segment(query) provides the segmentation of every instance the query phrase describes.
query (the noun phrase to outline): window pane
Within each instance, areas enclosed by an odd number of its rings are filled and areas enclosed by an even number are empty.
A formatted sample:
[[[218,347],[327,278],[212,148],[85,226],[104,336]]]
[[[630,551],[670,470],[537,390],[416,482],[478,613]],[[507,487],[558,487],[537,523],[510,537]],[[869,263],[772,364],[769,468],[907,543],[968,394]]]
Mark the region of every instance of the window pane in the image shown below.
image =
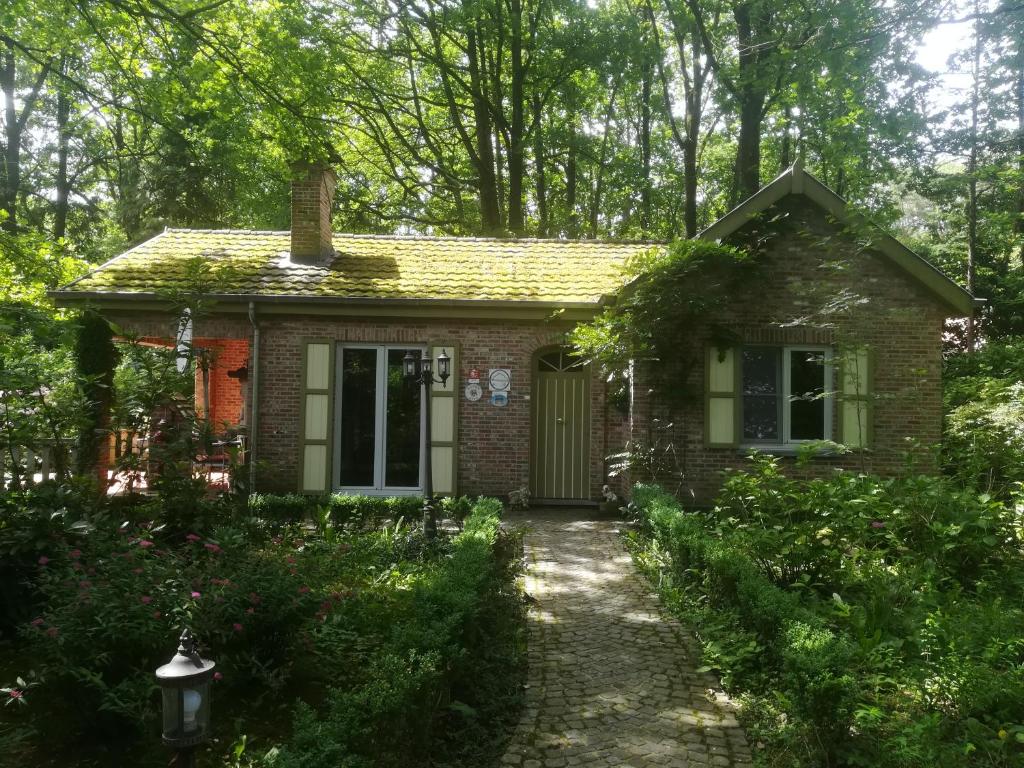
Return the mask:
[[[421,408],[421,386],[405,379],[403,371],[403,359],[407,351],[403,349],[389,349],[387,353],[387,376],[385,485],[389,487],[417,487],[420,483]],[[418,358],[422,354],[420,350],[413,350]]]
[[[375,425],[376,413],[376,377],[377,351],[373,349],[343,349],[342,356],[340,463],[340,482],[342,486],[374,486]]]
[[[790,355],[790,440],[820,440],[825,438],[825,401],[822,395],[825,391],[825,366],[824,353],[820,351],[800,350],[791,350]]]
[[[743,436],[744,440],[779,441],[779,349],[752,347],[743,350],[742,366],[743,424]]]

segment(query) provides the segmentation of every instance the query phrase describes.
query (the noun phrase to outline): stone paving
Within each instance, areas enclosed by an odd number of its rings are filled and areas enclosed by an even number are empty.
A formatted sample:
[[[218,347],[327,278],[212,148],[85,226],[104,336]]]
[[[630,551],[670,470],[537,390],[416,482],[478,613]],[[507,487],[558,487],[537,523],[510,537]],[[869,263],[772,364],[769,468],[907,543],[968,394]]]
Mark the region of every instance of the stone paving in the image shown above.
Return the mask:
[[[660,608],[659,599],[633,565],[618,536],[619,521],[576,510],[548,510],[513,518],[510,523],[524,528],[527,563],[526,591],[534,599],[529,618],[529,673],[524,712],[500,765],[524,768],[623,767],[667,766],[674,768],[751,765],[750,750],[730,704],[711,674],[698,672],[699,648],[683,627]]]

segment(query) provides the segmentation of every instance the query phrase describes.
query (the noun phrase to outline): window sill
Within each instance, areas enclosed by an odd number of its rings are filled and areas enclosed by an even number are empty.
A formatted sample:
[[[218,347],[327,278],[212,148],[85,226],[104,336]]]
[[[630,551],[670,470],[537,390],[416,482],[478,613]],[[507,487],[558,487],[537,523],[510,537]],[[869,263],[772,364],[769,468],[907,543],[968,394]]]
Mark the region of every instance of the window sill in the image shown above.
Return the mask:
[[[737,448],[737,453],[745,456],[753,451],[774,456],[787,457],[796,457],[806,446],[802,444],[742,444]],[[820,447],[813,454],[813,458],[826,458],[841,455],[835,449]]]

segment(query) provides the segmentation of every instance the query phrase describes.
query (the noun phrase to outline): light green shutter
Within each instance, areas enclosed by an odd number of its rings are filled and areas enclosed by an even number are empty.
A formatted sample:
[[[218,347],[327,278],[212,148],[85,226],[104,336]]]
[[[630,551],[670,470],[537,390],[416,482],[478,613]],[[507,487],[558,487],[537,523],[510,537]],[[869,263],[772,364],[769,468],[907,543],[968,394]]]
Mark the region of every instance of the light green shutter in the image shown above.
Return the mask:
[[[851,448],[865,448],[870,445],[871,433],[872,355],[867,347],[857,347],[844,352],[841,359],[839,382],[839,420],[840,442]]]
[[[739,365],[737,347],[721,348],[713,345],[708,347],[706,356],[705,417],[705,440],[707,447],[734,447],[738,445],[739,423]]]
[[[303,349],[301,365],[301,378],[299,491],[306,493],[322,493],[331,489],[331,438],[333,415],[334,344],[328,340],[308,339],[303,341]]]
[[[431,446],[432,486],[434,493],[444,495],[457,495],[457,470],[458,466],[457,443],[458,389],[460,380],[458,344],[449,342],[437,341],[430,344],[430,358],[435,361],[442,351],[450,358],[451,375],[444,384],[434,382],[431,393]]]

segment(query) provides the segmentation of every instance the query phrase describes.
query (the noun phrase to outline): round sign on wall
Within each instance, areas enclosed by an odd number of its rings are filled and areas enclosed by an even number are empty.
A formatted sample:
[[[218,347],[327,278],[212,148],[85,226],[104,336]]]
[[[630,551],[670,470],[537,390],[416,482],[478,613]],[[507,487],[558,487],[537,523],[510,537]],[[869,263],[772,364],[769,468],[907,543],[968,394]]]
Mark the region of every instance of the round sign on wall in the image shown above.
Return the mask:
[[[495,391],[504,392],[510,390],[511,378],[511,373],[509,369],[490,369],[488,378],[490,390]]]
[[[477,383],[470,383],[465,388],[465,396],[468,401],[475,402],[479,400],[482,396],[482,387]]]

